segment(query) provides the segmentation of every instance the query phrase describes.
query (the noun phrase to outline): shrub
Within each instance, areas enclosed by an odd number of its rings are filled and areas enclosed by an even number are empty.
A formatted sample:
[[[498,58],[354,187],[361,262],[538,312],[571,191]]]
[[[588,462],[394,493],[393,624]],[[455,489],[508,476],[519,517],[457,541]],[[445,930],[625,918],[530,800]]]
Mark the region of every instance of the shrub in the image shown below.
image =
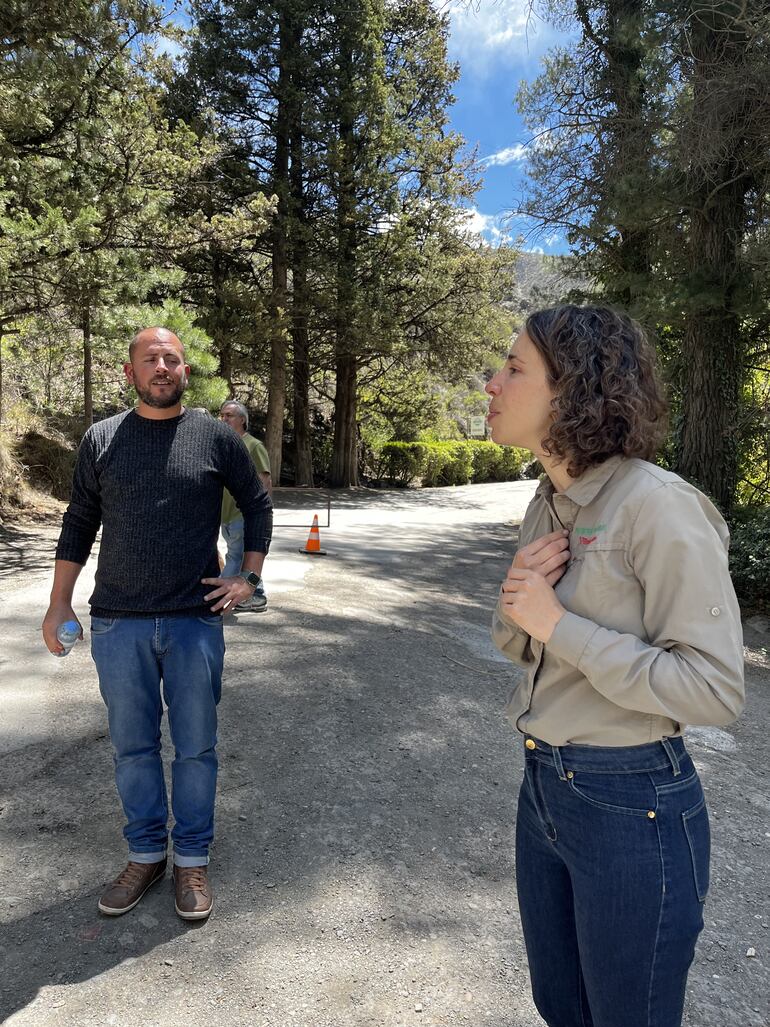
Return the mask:
[[[428,445],[427,465],[423,474],[423,487],[430,487],[468,484],[471,479],[473,460],[472,451],[467,442],[436,442]]]
[[[508,446],[509,447],[501,447],[502,453],[498,481],[504,481],[519,480],[523,477],[523,473],[527,457],[527,451]]]
[[[23,506],[24,499],[23,467],[13,453],[12,440],[3,433],[0,436],[0,518],[5,514],[13,513]]]
[[[452,486],[483,482],[516,480],[520,478],[525,454],[522,450],[499,446],[490,441],[470,440],[469,441],[407,442],[387,442],[372,457],[370,465],[375,472],[375,478],[387,477],[391,482],[405,487],[421,478],[423,487]]]
[[[760,613],[770,613],[770,506],[744,508],[737,513],[731,528],[730,568],[737,595],[744,615]]]
[[[381,447],[380,456],[385,465],[387,476],[394,483],[405,487],[413,482],[424,473],[427,445],[422,443],[389,442]]]
[[[72,480],[77,453],[73,444],[60,432],[50,428],[43,432],[27,431],[17,443],[17,456],[26,469],[30,483],[61,500],[68,500],[71,492]]]
[[[473,463],[472,468],[472,482],[479,483],[498,481],[502,480],[500,476],[504,448],[492,442],[475,440],[467,443],[471,450]]]
[[[489,441],[474,440],[467,443],[473,454],[473,472],[472,481],[476,483],[518,480],[522,477],[522,472],[526,455],[526,451],[507,446],[501,446]]]

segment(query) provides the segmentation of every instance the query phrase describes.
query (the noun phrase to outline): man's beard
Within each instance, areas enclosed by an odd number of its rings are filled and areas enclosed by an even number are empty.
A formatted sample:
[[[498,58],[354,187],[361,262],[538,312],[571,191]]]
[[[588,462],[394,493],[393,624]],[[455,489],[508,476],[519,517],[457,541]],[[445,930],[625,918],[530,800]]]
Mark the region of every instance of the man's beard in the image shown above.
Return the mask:
[[[186,379],[177,384],[172,392],[157,396],[152,393],[151,388],[142,389],[135,384],[135,389],[139,397],[143,403],[150,407],[163,409],[175,406],[180,400],[186,389],[187,383]]]

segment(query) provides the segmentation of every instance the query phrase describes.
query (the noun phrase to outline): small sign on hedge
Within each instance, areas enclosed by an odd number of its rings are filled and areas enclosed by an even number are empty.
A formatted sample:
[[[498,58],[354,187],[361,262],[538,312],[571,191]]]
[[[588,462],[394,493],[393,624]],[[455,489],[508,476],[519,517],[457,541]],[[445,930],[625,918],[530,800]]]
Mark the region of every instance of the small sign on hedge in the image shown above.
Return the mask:
[[[484,438],[486,433],[485,419],[485,415],[474,415],[469,417],[469,436],[476,438]]]

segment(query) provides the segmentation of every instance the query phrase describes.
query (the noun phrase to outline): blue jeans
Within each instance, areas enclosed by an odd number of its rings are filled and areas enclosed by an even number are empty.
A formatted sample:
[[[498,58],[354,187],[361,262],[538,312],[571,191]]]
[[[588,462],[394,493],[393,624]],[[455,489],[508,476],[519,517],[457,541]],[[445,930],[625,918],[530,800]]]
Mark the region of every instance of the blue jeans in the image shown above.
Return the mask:
[[[127,822],[123,833],[129,844],[129,859],[146,863],[161,861],[166,855],[168,806],[161,756],[162,686],[175,753],[172,765],[172,791],[174,863],[180,866],[206,865],[213,831],[217,767],[216,745],[217,707],[220,698],[224,650],[222,617],[214,615],[147,618],[91,618],[91,647],[98,674],[100,691],[107,706],[110,736],[113,747],[117,787]]]
[[[632,747],[552,746],[532,738],[538,748],[526,750],[525,777],[520,791],[516,836],[517,887],[535,1004],[549,1027],[675,1027],[681,1023],[687,975],[703,923],[703,904],[708,890],[710,845],[708,816],[699,777],[680,737]]]
[[[240,518],[221,525],[221,533],[227,545],[227,549],[224,566],[220,576],[229,577],[237,575],[241,570],[244,551],[244,520]],[[261,583],[255,590],[254,595],[264,595],[264,587]]]

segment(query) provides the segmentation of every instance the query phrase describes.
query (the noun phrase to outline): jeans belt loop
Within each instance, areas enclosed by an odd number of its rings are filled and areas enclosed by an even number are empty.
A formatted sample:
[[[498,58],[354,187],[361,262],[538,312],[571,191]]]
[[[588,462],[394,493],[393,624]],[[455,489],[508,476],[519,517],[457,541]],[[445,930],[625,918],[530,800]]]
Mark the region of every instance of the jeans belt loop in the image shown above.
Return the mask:
[[[674,777],[681,774],[679,760],[670,739],[665,737],[661,739],[661,743],[671,763]]]
[[[567,776],[565,772],[561,756],[560,750],[558,746],[551,746],[555,766],[560,780],[565,781],[567,780]]]

